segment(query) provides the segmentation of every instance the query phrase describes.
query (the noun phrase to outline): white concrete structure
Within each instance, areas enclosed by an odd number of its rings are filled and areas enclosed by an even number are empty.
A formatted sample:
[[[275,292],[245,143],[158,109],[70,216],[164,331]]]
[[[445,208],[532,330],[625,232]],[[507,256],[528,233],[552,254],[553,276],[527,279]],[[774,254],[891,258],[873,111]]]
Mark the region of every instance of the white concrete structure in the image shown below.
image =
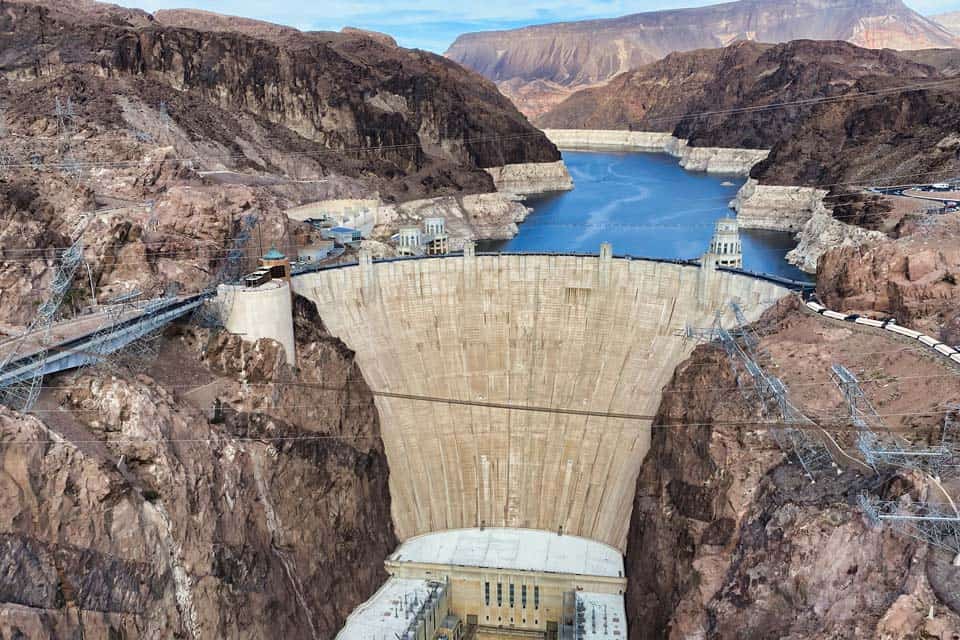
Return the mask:
[[[444,255],[449,252],[449,237],[446,231],[446,218],[434,216],[425,218],[423,232],[418,227],[409,225],[400,227],[399,232],[391,238],[396,244],[397,254],[401,256]]]
[[[472,527],[518,527],[580,535],[624,550],[638,472],[650,442],[650,423],[660,401],[660,391],[695,345],[683,337],[686,326],[708,326],[729,301],[737,300],[751,321],[788,291],[762,279],[679,264],[644,260],[613,259],[607,249],[602,257],[516,255],[431,258],[374,264],[363,256],[359,265],[305,274],[294,279],[294,290],[316,303],[325,326],[354,350],[365,379],[373,390],[445,399],[441,402],[378,396],[376,400],[389,465],[393,521],[400,540],[433,531]]]
[[[369,235],[372,231],[377,221],[377,212],[382,203],[377,199],[336,199],[316,201],[286,210],[287,217],[296,221],[302,221],[314,220],[326,223],[330,226],[344,226],[359,229],[364,236]]]
[[[420,255],[422,252],[422,234],[419,227],[415,226],[404,226],[399,229],[398,233],[395,237],[397,251],[398,255]]]
[[[497,568],[514,571],[551,572],[593,576],[624,577],[624,566],[620,551],[606,544],[585,538],[540,530],[507,528],[488,528],[483,530],[474,528],[441,531],[409,538],[387,559],[392,563],[398,564],[407,562]]]
[[[292,299],[289,286],[285,280],[275,279],[257,287],[249,288],[240,285],[218,285],[217,302],[221,306],[225,327],[228,332],[239,335],[246,341],[254,342],[262,338],[270,338],[280,343],[285,351],[287,363],[295,365],[296,359],[292,310]]]
[[[716,221],[713,235],[708,250],[708,257],[718,266],[737,268],[742,268],[743,264],[741,242],[739,234],[737,220],[733,218],[721,218]]]
[[[579,537],[534,530],[487,528],[436,532],[408,540],[386,560],[385,567],[394,579],[439,579],[449,586],[449,606],[451,611],[486,636],[502,637],[517,632],[551,633],[558,630],[566,618],[573,619],[573,593],[580,591],[596,594],[597,598],[623,609],[623,595],[627,584],[619,551],[605,544]]]
[[[344,626],[336,636],[337,640],[432,640],[434,631],[448,614],[448,600],[444,585],[424,579],[389,578],[378,591],[349,615]]]

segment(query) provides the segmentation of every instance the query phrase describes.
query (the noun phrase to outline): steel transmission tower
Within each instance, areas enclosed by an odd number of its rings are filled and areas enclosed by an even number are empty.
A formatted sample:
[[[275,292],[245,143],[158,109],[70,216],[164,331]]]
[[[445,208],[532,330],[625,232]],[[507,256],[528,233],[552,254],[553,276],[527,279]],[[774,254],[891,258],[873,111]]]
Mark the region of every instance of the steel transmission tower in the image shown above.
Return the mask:
[[[46,361],[51,335],[52,325],[67,293],[70,289],[77,269],[83,258],[83,249],[82,238],[78,240],[60,255],[60,262],[50,287],[48,299],[38,307],[37,314],[24,333],[9,343],[0,365],[0,371],[4,371],[16,360],[27,357],[42,363]],[[42,373],[26,379],[15,381],[0,389],[0,403],[20,411],[29,411],[33,406],[39,394],[43,377]],[[43,366],[38,368],[42,372]]]

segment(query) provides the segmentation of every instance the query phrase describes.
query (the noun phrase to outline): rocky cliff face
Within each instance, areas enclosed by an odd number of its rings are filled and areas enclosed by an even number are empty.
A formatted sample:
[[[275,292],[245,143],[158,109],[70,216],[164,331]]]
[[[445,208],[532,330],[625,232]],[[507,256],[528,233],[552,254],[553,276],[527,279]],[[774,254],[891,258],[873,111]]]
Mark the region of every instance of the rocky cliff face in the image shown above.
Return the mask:
[[[818,292],[827,305],[836,308],[893,316],[900,322],[909,326],[917,326],[951,344],[960,343],[955,327],[960,289],[960,243],[957,239],[960,228],[960,220],[954,213],[950,219],[931,229],[922,229],[897,241],[868,244],[862,247],[837,247],[825,253],[819,263],[817,271]]]
[[[942,81],[945,77],[932,67],[914,62],[889,51],[874,51],[839,42],[796,41],[780,45],[738,43],[725,48],[673,54],[661,60],[617,77],[606,86],[577,93],[536,121],[547,128],[598,129],[627,129],[670,132],[696,146],[770,149],[789,140],[798,140],[810,146],[810,134],[817,125],[839,128],[863,106],[844,99],[845,95],[883,88]],[[781,102],[801,102],[797,107],[769,109],[764,107]],[[720,112],[708,117],[689,117],[706,112]],[[863,139],[868,132],[859,127],[857,139]],[[829,107],[835,102],[842,103],[837,111]],[[886,128],[878,122],[874,134]],[[783,167],[783,160],[767,163]],[[800,157],[797,163],[808,163],[807,157]]]
[[[948,638],[959,629],[960,619],[932,592],[938,580],[926,578],[926,564],[949,570],[950,559],[868,523],[855,504],[860,491],[894,497],[912,490],[908,478],[858,475],[826,468],[812,485],[797,465],[784,463],[768,432],[753,425],[760,418],[753,403],[743,400],[723,350],[703,345],[680,367],[664,391],[651,447],[638,481],[626,556],[628,583],[626,599],[630,638],[921,638]],[[843,402],[828,387],[811,387],[811,380],[828,382],[830,356],[863,359],[869,343],[849,330],[838,334],[816,317],[804,316],[793,303],[770,314],[761,325],[762,344],[789,385],[796,379],[798,384],[790,399],[812,414],[816,402],[824,406]],[[912,358],[903,368],[915,367],[924,360],[894,353],[891,359]],[[902,386],[873,400],[886,403]],[[960,389],[950,382],[947,393],[956,396]]]
[[[59,381],[67,411],[38,412],[39,419],[0,409],[0,636],[7,638],[121,637],[140,638],[261,638],[266,637],[331,638],[352,608],[368,597],[385,578],[381,561],[396,545],[391,523],[386,467],[373,401],[346,347],[326,334],[309,307],[302,304],[297,322],[300,374],[284,362],[281,348],[268,340],[245,346],[238,338],[206,337],[191,331],[171,339],[147,375],[104,375],[103,371]],[[208,401],[218,396],[225,406],[224,422],[211,424]],[[345,391],[336,393],[310,387],[315,381]],[[196,346],[207,343],[204,361]]]
[[[603,81],[674,52],[723,47],[735,41],[744,40],[772,43],[801,39],[844,40],[869,48],[916,49],[959,46],[957,38],[942,26],[917,14],[898,0],[875,0],[852,3],[841,0],[807,0],[796,2],[742,0],[708,7],[636,14],[614,19],[551,24],[513,30],[466,34],[459,37],[446,53],[448,57],[498,82],[520,81],[526,83],[546,81],[568,88],[577,88]],[[523,96],[523,90],[514,83],[510,88],[514,95]]]
[[[857,186],[895,183],[899,180],[933,180],[960,171],[960,141],[955,132],[960,123],[960,93],[953,82],[953,57],[937,51],[928,56],[865,49],[841,42],[796,41],[780,45],[738,43],[727,48],[676,54],[616,78],[605,87],[581,91],[537,120],[543,126],[582,129],[629,129],[667,132],[697,148],[726,147],[770,150],[763,160],[751,168],[751,179],[734,202],[744,227],[800,231],[814,212],[826,207],[844,222],[875,229],[881,226],[883,209],[875,204],[876,197],[861,192]],[[786,102],[798,103],[788,107],[769,107]],[[808,267],[812,272],[816,257],[811,258]],[[926,60],[936,67],[914,61]]]
[[[108,22],[80,11],[80,16],[67,13],[67,8],[16,3],[4,13],[4,76],[41,79],[66,72],[94,72],[107,78],[142,80],[146,84],[188,93],[209,108],[228,110],[236,121],[237,111],[286,129],[289,136],[302,138],[307,148],[341,150],[354,147],[389,147],[365,163],[367,172],[376,161],[391,162],[407,174],[447,165],[448,171],[459,164],[459,170],[511,163],[559,160],[556,150],[523,119],[491,84],[435,55],[398,49],[361,34],[303,33],[279,27],[261,34],[260,23],[225,21],[204,13],[207,19],[188,20],[180,13],[166,14],[174,26],[155,20],[128,21],[123,13]],[[480,134],[514,135],[494,146],[472,140]]]
[[[89,1],[18,0],[0,5],[0,120],[5,131],[0,153],[5,169],[0,180],[0,216],[11,223],[2,228],[0,332],[12,332],[29,320],[53,273],[53,251],[83,236],[92,277],[76,282],[76,296],[86,304],[137,288],[152,296],[172,285],[185,292],[206,286],[222,265],[222,257],[251,218],[264,251],[273,243],[292,255],[299,230],[286,223],[283,210],[306,202],[334,198],[375,197],[387,203],[496,193],[490,170],[501,166],[560,162],[559,152],[486,80],[435,54],[402,49],[371,33],[304,33],[284,27],[201,12],[179,11],[153,15]],[[498,220],[480,221],[480,228],[499,228]],[[505,195],[499,208],[512,205]]]

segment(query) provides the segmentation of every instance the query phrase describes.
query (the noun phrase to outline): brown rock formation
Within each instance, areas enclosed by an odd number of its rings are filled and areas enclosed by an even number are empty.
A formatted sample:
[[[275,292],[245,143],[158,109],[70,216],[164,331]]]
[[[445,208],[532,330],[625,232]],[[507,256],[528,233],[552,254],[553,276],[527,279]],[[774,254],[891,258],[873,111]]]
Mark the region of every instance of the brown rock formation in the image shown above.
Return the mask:
[[[560,154],[489,82],[441,57],[401,48],[365,33],[304,33],[284,27],[202,12],[177,11],[149,14],[89,1],[18,0],[4,3],[0,15],[0,101],[6,133],[0,153],[6,166],[0,188],[0,215],[20,220],[0,231],[4,249],[65,246],[82,234],[98,299],[138,288],[152,296],[173,284],[188,292],[208,284],[247,217],[257,221],[257,240],[289,249],[299,230],[287,226],[282,210],[310,201],[332,198],[374,197],[388,202],[494,192],[494,183],[484,168],[510,163],[555,162]],[[5,283],[0,323],[15,326],[27,323],[54,266],[51,256],[35,252],[14,258],[0,252],[0,279]],[[54,114],[59,99],[64,118]]]
[[[742,42],[726,48],[677,54],[618,77],[605,86],[578,92],[536,121],[546,128],[632,129],[670,132],[696,146],[710,146],[773,149],[769,158],[754,169],[752,176],[770,184],[829,184],[845,180],[880,178],[895,173],[937,171],[956,166],[955,154],[937,145],[954,131],[960,94],[941,72],[889,51],[870,50],[839,42],[796,41],[776,46]],[[936,83],[932,89],[898,92],[901,87]],[[765,108],[785,102],[801,102],[796,107]],[[691,117],[687,115],[720,112],[708,117]],[[881,95],[862,97],[864,92]]]
[[[760,417],[739,392],[724,352],[705,345],[678,369],[665,391],[654,424],[659,424],[638,482],[626,557],[629,582],[626,598],[630,638],[894,638],[925,637],[949,639],[959,629],[960,620],[934,593],[943,572],[949,585],[958,580],[949,559],[868,523],[856,505],[856,496],[864,490],[893,498],[912,489],[908,478],[859,475],[825,468],[812,485],[796,464],[785,464],[769,433],[754,424]],[[829,381],[829,363],[837,358],[853,367],[870,365],[886,338],[829,326],[824,320],[803,313],[794,302],[770,313],[761,325],[762,348],[770,354],[770,363],[792,388],[791,399],[810,415],[842,405],[842,398]],[[869,388],[873,401],[891,411],[905,401],[928,405],[943,397],[960,397],[960,387],[949,379],[935,389],[910,391],[913,381],[891,381],[892,389]],[[917,355],[894,351],[885,356],[891,370],[917,375],[944,371]],[[928,581],[924,565],[937,567]],[[939,397],[927,401],[920,399],[933,393]]]
[[[954,215],[930,232],[921,232],[893,241],[856,248],[840,247],[827,252],[820,260],[817,271],[818,293],[829,307],[850,311],[892,316],[905,325],[922,329],[952,344],[957,342],[956,313],[960,300],[960,244],[957,233],[960,218]]]
[[[396,545],[391,526],[386,466],[372,398],[354,364],[352,352],[326,334],[308,307],[300,306],[297,324],[300,375],[277,358],[276,344],[266,341],[240,347],[237,341],[212,340],[206,356],[210,367],[190,358],[193,333],[172,340],[146,377],[85,375],[74,381],[64,398],[73,413],[55,412],[46,422],[0,409],[0,618],[0,637],[60,638],[74,636],[148,638],[330,638],[337,632],[347,614],[385,580],[381,561]],[[226,405],[224,424],[214,424],[193,404],[210,388],[217,388]],[[336,394],[302,385],[318,379],[349,391]],[[183,387],[193,379],[201,387],[199,396]]]
[[[613,19],[539,25],[514,30],[473,33],[460,36],[446,53],[448,57],[498,82],[517,80],[532,82],[543,80],[574,88],[608,80],[618,74],[659,59],[673,52],[722,47],[739,40],[775,43],[799,39],[844,40],[869,48],[918,49],[959,46],[957,38],[940,25],[919,15],[898,0],[874,0],[852,3],[841,0],[805,0],[801,2],[742,0],[706,7],[636,14]],[[532,114],[523,103],[518,103],[525,112]]]

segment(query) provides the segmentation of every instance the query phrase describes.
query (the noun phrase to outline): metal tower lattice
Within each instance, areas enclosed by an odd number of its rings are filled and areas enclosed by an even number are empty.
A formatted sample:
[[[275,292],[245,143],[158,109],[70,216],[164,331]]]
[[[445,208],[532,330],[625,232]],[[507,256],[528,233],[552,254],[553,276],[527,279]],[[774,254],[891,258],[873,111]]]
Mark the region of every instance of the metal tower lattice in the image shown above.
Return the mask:
[[[114,347],[109,338],[120,333],[125,323],[136,316],[148,316],[154,311],[170,304],[173,296],[166,296],[154,299],[142,304],[142,291],[136,290],[116,297],[101,304],[106,310],[106,319],[94,336],[95,352],[96,358],[86,363],[78,369],[78,374],[89,367],[98,366],[117,373],[125,369],[131,371],[140,371],[150,364],[156,356],[159,331],[154,331],[129,342],[118,348]]]
[[[59,266],[51,283],[49,297],[37,308],[37,314],[24,333],[10,343],[0,364],[0,371],[5,371],[13,362],[28,357],[40,362],[45,362],[49,346],[51,330],[55,318],[71,285],[77,269],[83,258],[83,249],[82,238],[78,240],[61,254]],[[29,411],[33,406],[39,394],[43,377],[42,373],[28,379],[10,383],[0,389],[0,403],[20,411]],[[42,366],[37,369],[42,372]]]
[[[60,161],[61,171],[79,180],[81,173],[80,165],[74,156],[71,149],[75,119],[75,111],[72,100],[68,97],[64,104],[58,96],[55,100],[55,115],[57,119],[57,131],[58,135],[57,150]]]
[[[960,552],[960,519],[954,506],[948,503],[886,501],[863,493],[858,498],[859,505],[869,520],[877,526],[884,525],[890,526],[899,533],[948,550],[956,557]]]
[[[741,326],[736,330],[736,335],[722,326],[721,313],[717,313],[713,327],[707,330],[687,329],[686,337],[718,340],[726,353],[734,373],[738,374],[738,365],[748,374],[749,386],[741,385],[737,374],[738,386],[745,397],[755,397],[764,416],[774,418],[780,423],[769,430],[779,448],[799,464],[810,479],[814,481],[814,472],[832,462],[831,455],[820,439],[813,434],[816,424],[790,403],[786,387],[782,380],[765,372],[757,360],[759,353],[759,338],[746,324],[746,318],[739,306],[731,302],[731,307]],[[743,347],[738,341],[738,336],[744,341]]]
[[[864,393],[856,376],[841,364],[834,364],[831,369],[834,380],[846,399],[851,420],[858,431],[857,446],[865,462],[875,469],[884,465],[920,471],[936,478],[953,475],[960,471],[960,457],[958,453],[956,409],[947,412],[939,443],[931,446],[916,445],[897,435],[886,425]]]
[[[223,257],[207,290],[208,293],[218,294],[218,285],[234,283],[240,279],[244,265],[245,247],[251,236],[259,218],[257,214],[248,214],[242,218],[238,231],[234,236],[231,248]],[[234,293],[233,288],[227,288],[222,296],[218,296],[216,302],[198,307],[192,319],[194,323],[209,327],[222,326],[231,307]]]

